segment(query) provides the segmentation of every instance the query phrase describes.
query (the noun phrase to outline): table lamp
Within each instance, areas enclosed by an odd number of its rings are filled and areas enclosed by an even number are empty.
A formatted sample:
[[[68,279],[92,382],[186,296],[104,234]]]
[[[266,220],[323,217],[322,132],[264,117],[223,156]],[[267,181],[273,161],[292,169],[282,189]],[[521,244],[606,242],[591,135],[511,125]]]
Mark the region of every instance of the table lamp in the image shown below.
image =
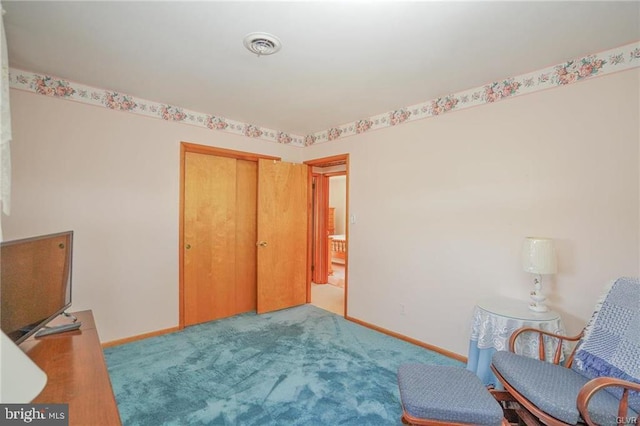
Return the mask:
[[[0,332],[0,403],[29,403],[42,391],[47,381],[47,376],[4,332]]]
[[[524,271],[537,275],[534,279],[534,290],[530,293],[532,301],[528,308],[536,312],[547,312],[548,308],[545,304],[546,297],[541,293],[542,281],[542,275],[556,274],[557,269],[556,255],[552,239],[546,238],[530,237],[526,237],[523,245],[522,260]]]

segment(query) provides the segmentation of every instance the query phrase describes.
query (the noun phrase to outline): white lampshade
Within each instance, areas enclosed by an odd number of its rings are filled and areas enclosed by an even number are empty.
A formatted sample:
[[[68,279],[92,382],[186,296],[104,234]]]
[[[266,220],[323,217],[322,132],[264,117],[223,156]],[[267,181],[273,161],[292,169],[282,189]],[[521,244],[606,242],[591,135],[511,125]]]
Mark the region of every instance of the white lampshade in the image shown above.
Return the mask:
[[[42,391],[47,381],[47,376],[4,332],[0,332],[0,403],[29,403]]]
[[[523,243],[522,262],[524,271],[535,274],[555,274],[557,271],[557,266],[556,255],[552,239],[547,238],[527,237]]]

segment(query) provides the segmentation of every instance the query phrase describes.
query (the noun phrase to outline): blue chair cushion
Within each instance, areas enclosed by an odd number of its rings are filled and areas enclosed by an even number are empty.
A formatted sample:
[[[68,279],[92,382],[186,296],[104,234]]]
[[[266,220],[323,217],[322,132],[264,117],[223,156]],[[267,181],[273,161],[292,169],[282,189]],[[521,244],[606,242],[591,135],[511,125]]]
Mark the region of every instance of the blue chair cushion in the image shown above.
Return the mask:
[[[478,377],[466,369],[459,367],[418,364],[404,364],[399,367],[398,374],[398,381],[401,399],[404,410],[410,416],[415,418],[482,425],[501,425],[503,417],[502,408],[486,389]]]
[[[523,396],[544,412],[568,424],[577,424],[580,418],[577,406],[577,396],[580,390],[589,380],[572,369],[505,351],[495,352],[492,360],[492,364],[508,383]],[[597,424],[616,424],[616,420],[619,401],[611,393],[601,391],[596,394],[589,404],[589,414]],[[630,409],[627,417],[637,417],[636,413]]]

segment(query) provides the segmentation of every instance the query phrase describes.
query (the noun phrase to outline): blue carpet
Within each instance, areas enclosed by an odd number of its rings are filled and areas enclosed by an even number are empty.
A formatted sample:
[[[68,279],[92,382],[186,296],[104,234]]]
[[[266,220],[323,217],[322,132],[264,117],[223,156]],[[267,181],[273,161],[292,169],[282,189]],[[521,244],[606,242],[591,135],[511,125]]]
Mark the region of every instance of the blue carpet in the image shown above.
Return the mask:
[[[399,425],[401,413],[397,383],[397,370],[400,364],[408,362],[462,366],[460,362],[350,322],[334,314],[310,305],[260,315],[251,313],[190,327],[178,332],[105,349],[104,353],[122,420],[124,425],[367,425]]]

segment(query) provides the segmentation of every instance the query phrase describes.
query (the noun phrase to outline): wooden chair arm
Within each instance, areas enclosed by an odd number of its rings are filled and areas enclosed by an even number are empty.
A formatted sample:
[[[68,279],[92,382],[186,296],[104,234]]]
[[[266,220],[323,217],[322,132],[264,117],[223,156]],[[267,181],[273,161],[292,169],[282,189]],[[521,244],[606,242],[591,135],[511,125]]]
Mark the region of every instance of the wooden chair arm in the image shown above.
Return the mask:
[[[631,420],[627,418],[628,414],[628,403],[629,391],[631,390],[640,392],[640,384],[620,379],[609,377],[599,377],[589,381],[581,389],[578,395],[577,400],[578,409],[582,417],[589,426],[596,426],[589,416],[588,407],[589,402],[596,393],[607,387],[623,387],[623,394],[619,404],[616,422],[617,425],[627,424]]]
[[[546,353],[545,349],[544,336],[552,337],[559,340],[554,356],[553,361],[554,364],[559,364],[562,354],[562,349],[564,341],[570,341],[574,342],[579,341],[582,337],[584,332],[582,332],[578,335],[574,336],[566,336],[549,332],[535,328],[529,327],[523,327],[514,331],[511,336],[509,342],[509,349],[511,352],[515,352],[515,346],[517,338],[522,334],[526,332],[532,332],[538,334],[539,359],[545,361],[546,359]],[[567,360],[566,366],[570,366],[572,362],[575,351],[575,347]]]

